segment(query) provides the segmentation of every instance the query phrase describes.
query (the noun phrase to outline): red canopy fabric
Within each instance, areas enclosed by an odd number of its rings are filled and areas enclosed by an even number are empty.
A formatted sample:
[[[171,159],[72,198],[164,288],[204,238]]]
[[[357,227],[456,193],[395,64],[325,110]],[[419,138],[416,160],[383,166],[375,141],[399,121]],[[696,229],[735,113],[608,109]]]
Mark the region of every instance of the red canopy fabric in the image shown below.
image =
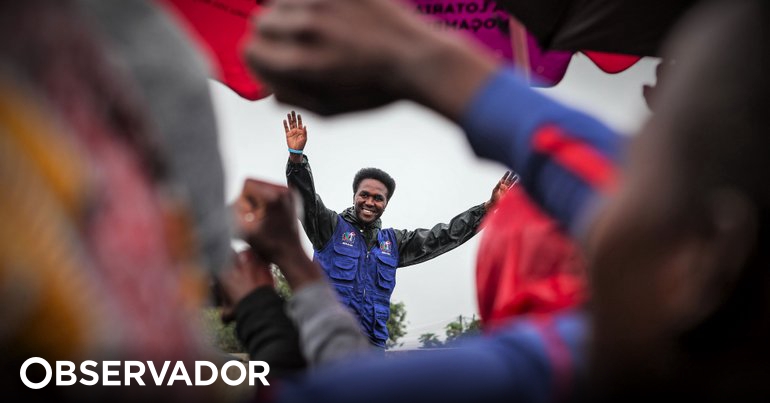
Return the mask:
[[[241,49],[247,37],[251,15],[259,12],[260,8],[256,1],[232,0],[156,0],[162,5],[169,9],[187,29],[196,42],[210,52],[210,58],[215,71],[215,78],[232,89],[241,96],[249,100],[257,100],[269,95],[269,91],[250,74],[241,56]]]
[[[261,7],[257,1],[231,0],[155,0],[172,12],[201,47],[208,51],[214,70],[214,77],[248,100],[257,100],[269,95],[269,90],[251,75],[241,56],[244,43],[247,39],[250,17],[259,12]],[[411,0],[417,11],[438,22],[437,29],[452,29],[466,33],[488,48],[504,60],[514,61],[507,14],[498,6],[490,6],[488,0],[468,0],[463,10],[452,0]],[[526,51],[533,85],[549,87],[558,84],[564,76],[571,58],[571,52],[559,51],[543,51],[532,35],[528,34]],[[584,53],[600,68],[607,73],[618,73],[628,68],[638,61],[639,57],[589,51]]]
[[[615,74],[624,71],[632,66],[640,60],[641,56],[626,55],[592,51],[583,51],[583,53],[597,65],[600,69],[609,74]]]
[[[484,232],[478,251],[476,274],[478,307],[484,329],[492,329],[506,322],[514,316],[528,314],[549,314],[581,304],[587,297],[584,260],[572,240],[564,235],[556,222],[539,209],[520,186],[515,186],[499,201],[497,209],[483,221]]]

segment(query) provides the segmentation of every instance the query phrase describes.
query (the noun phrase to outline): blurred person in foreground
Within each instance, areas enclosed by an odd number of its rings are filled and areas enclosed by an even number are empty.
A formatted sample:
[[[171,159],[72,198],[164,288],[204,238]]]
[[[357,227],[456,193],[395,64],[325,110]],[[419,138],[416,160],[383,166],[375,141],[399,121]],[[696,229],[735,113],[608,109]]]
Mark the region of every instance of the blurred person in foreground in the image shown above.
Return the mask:
[[[148,369],[143,373],[144,387],[134,381],[127,387],[73,385],[59,388],[52,382],[38,391],[23,385],[19,370],[26,359],[39,356],[53,365],[55,360],[71,361],[77,366],[85,360],[97,361],[96,372],[101,374],[104,360],[153,361],[160,370],[164,362],[181,361],[190,369],[197,358],[222,363],[225,359],[205,342],[199,314],[206,297],[206,274],[226,267],[228,238],[222,170],[216,146],[216,130],[201,59],[165,13],[149,1],[31,0],[0,3],[0,188],[0,302],[3,325],[0,334],[0,384],[6,396],[37,401],[134,401],[139,400],[224,401],[239,400],[250,389],[225,385],[221,378],[211,386],[193,389],[182,380],[156,387]],[[42,367],[34,364],[29,369],[31,381],[43,380]],[[137,33],[152,34],[152,48],[132,45],[144,43]],[[192,165],[205,171],[205,175],[192,173]],[[166,382],[175,368],[165,370]],[[109,18],[118,15],[120,25]],[[183,115],[193,110],[194,119]]]
[[[306,255],[300,241],[293,193],[285,187],[271,184],[248,178],[233,208],[238,235],[251,246],[240,253],[236,270],[220,274],[225,298],[225,313],[231,313],[237,323],[238,337],[254,356],[272,356],[279,364],[277,369],[285,374],[301,367],[286,358],[301,353],[311,367],[328,364],[373,351],[369,339],[361,330],[359,322],[347,308],[341,304],[320,267]],[[293,293],[286,303],[277,295],[267,262],[277,264]],[[299,337],[299,344],[288,341]]]
[[[719,2],[699,10],[684,23],[666,53],[679,61],[656,97],[656,113],[629,146],[621,181],[617,172],[623,144],[620,137],[596,121],[533,92],[492,58],[455,37],[436,33],[397,2],[382,0],[276,0],[257,21],[247,56],[253,69],[272,86],[278,98],[326,114],[374,107],[401,98],[412,99],[461,124],[476,154],[508,164],[520,177],[529,194],[567,230],[584,241],[588,261],[591,290],[590,320],[575,316],[572,329],[590,323],[590,383],[594,398],[621,401],[667,398],[707,401],[749,401],[770,399],[770,352],[769,271],[770,190],[764,182],[769,145],[767,112],[770,107],[770,41],[768,4],[760,1]],[[282,387],[279,400],[372,401],[437,399],[443,401],[547,401],[559,397],[558,385],[574,385],[580,373],[559,378],[559,361],[542,360],[543,341],[568,341],[562,352],[585,352],[586,333],[564,331],[569,315],[555,319],[558,336],[539,340],[525,330],[526,320],[449,353],[403,360],[365,360],[318,373]],[[531,340],[528,346],[515,341],[514,333]],[[577,397],[574,389],[560,396]]]

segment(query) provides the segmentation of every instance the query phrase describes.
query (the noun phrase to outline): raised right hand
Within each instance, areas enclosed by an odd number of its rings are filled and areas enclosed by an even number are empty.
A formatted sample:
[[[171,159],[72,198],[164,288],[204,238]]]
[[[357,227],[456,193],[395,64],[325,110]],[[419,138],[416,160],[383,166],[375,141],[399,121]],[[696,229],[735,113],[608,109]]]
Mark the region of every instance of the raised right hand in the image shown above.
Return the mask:
[[[307,140],[307,126],[303,126],[301,115],[297,114],[292,110],[290,114],[287,114],[287,120],[283,121],[286,137],[287,144],[289,148],[297,150],[304,150]]]

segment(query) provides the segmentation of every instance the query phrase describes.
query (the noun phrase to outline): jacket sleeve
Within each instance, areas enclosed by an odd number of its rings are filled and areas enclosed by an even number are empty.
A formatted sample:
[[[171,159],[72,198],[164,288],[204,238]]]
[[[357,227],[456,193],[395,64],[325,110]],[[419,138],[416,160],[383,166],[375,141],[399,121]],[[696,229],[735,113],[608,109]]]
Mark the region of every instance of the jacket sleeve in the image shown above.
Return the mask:
[[[284,310],[284,302],[277,294],[272,286],[266,286],[257,288],[241,300],[235,309],[236,331],[239,340],[249,354],[250,359],[265,361],[269,363],[273,375],[287,375],[305,368],[306,364],[300,349],[298,331]]]
[[[484,205],[480,204],[454,217],[448,224],[442,223],[436,225],[430,229],[417,229],[412,231],[404,230],[395,230],[399,251],[399,267],[409,266],[427,261],[451,250],[461,245],[474,236],[485,213]]]
[[[573,400],[580,401],[579,388],[585,376],[585,359],[582,353],[586,337],[585,319],[581,316],[556,317],[550,324],[540,325],[524,320],[515,321],[491,335],[472,337],[454,348],[420,352],[408,352],[400,357],[385,359],[380,355],[361,357],[309,373],[299,378],[287,379],[276,392],[276,402],[347,402],[388,403],[405,401],[450,403],[455,402],[547,402],[560,401],[560,397],[577,396]]]
[[[317,366],[352,357],[371,350],[368,337],[363,334],[359,323],[350,311],[339,302],[337,294],[326,281],[320,280],[296,291],[289,301],[286,312],[298,327],[302,351],[311,366]]]
[[[616,166],[624,142],[623,138],[596,120],[582,113],[564,106],[533,90],[519,79],[512,70],[503,68],[491,77],[470,102],[460,122],[472,147],[477,155],[503,163],[518,174],[529,195],[548,213],[574,234],[582,232],[590,222],[591,217],[586,214],[595,201],[613,189],[616,179]]]
[[[316,250],[322,249],[332,236],[336,227],[337,221],[337,213],[327,208],[323,203],[319,195],[316,194],[314,184],[311,168],[307,156],[303,155],[303,161],[297,164],[290,161],[287,162],[286,171],[287,183],[289,188],[297,190],[299,192],[303,202],[303,216],[301,221],[306,234]]]

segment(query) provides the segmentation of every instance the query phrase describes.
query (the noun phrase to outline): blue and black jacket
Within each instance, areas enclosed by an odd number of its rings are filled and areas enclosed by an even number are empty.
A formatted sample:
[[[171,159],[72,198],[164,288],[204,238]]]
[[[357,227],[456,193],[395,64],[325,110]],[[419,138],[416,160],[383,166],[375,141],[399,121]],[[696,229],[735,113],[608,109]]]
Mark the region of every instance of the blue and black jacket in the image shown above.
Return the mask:
[[[314,248],[315,254],[314,258],[321,266],[338,292],[340,299],[359,319],[363,330],[375,346],[384,347],[388,338],[387,322],[390,310],[390,298],[396,283],[396,269],[424,262],[456,248],[474,236],[486,211],[483,203],[473,207],[455,217],[447,224],[437,224],[430,229],[396,230],[391,228],[381,229],[381,219],[367,225],[358,220],[351,206],[340,214],[326,207],[315,191],[312,173],[307,156],[303,155],[303,161],[299,163],[288,162],[286,170],[287,180],[290,187],[299,191],[303,199],[304,215],[302,219],[303,227]]]

